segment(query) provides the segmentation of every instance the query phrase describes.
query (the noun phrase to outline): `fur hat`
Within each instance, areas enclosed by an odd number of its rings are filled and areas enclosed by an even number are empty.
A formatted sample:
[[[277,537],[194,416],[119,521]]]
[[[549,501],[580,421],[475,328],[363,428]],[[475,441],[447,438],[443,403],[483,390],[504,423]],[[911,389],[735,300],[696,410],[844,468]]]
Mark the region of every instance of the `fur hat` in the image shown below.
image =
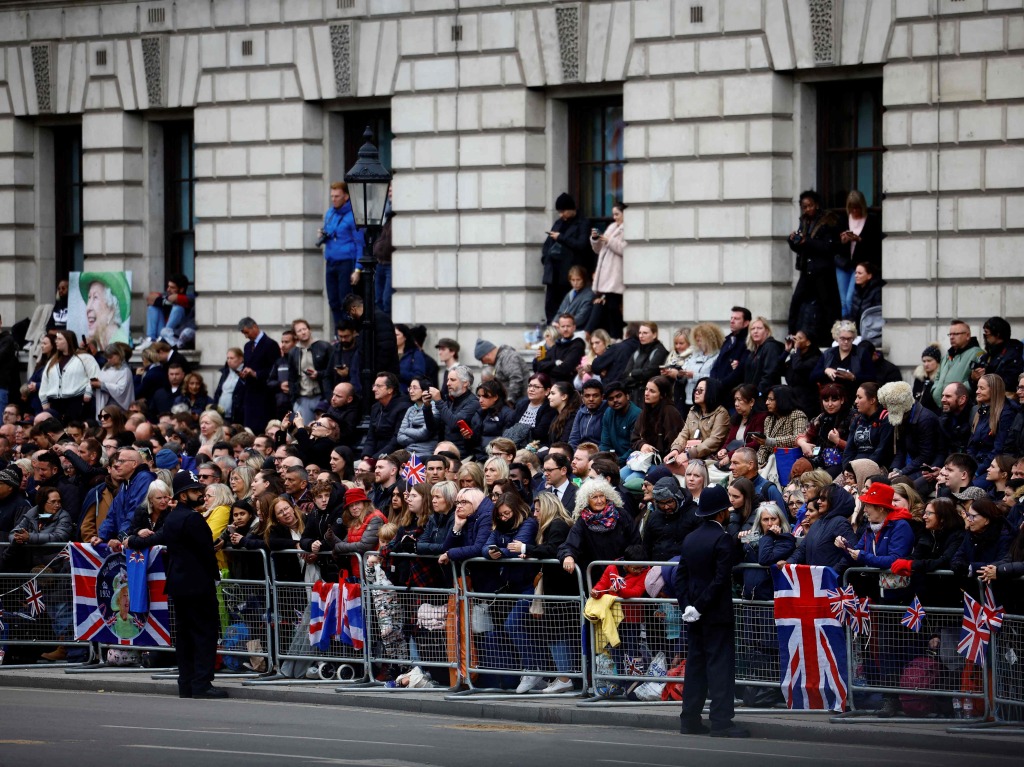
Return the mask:
[[[910,385],[902,381],[886,383],[879,389],[877,397],[880,405],[888,411],[887,419],[894,426],[899,426],[903,421],[904,417],[910,410],[914,403],[913,393]]]

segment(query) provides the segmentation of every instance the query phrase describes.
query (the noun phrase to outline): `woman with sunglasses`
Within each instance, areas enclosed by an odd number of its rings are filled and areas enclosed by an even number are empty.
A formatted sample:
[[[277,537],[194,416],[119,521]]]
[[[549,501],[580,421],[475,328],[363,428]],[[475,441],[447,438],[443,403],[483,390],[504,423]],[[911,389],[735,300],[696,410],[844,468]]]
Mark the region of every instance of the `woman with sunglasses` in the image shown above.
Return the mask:
[[[114,439],[116,435],[124,431],[127,414],[125,410],[115,404],[109,403],[99,410],[98,415],[99,426],[101,430],[101,435],[97,437],[102,441],[108,439]]]

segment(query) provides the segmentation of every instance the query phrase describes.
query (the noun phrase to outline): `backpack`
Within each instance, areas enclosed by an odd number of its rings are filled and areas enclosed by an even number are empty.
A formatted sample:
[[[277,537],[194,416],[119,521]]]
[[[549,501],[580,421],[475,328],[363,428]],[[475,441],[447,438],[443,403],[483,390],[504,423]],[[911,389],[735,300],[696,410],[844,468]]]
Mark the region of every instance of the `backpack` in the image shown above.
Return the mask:
[[[673,682],[664,684],[661,694],[661,701],[670,701],[681,702],[683,695],[683,682]],[[680,664],[667,671],[667,676],[683,678],[685,675],[685,661],[681,661]]]
[[[941,667],[939,661],[933,656],[922,656],[914,659],[907,665],[901,676],[900,687],[909,690],[931,690],[937,688]],[[902,709],[907,716],[921,718],[938,712],[937,704],[939,699],[929,696],[920,696],[909,694],[900,694],[900,700]]]

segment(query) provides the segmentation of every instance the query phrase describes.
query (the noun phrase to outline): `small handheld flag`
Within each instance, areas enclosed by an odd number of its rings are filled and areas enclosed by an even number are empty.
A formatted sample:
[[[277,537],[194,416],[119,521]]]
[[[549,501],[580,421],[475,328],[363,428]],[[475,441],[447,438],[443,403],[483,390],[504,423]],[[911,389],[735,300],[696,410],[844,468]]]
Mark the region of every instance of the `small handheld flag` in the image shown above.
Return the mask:
[[[401,478],[408,483],[413,484],[422,483],[426,481],[425,466],[419,459],[416,454],[411,454],[409,459],[402,467],[400,473]]]
[[[919,632],[922,626],[926,614],[925,610],[917,596],[915,596],[901,620],[902,625],[914,632]]]
[[[26,593],[25,605],[30,616],[34,618],[45,612],[45,605],[43,597],[34,579],[29,581],[22,587]]]
[[[964,592],[964,608],[960,639],[957,648],[958,653],[979,664],[985,664],[985,650],[991,636],[991,632],[985,619],[983,606],[968,594]]]

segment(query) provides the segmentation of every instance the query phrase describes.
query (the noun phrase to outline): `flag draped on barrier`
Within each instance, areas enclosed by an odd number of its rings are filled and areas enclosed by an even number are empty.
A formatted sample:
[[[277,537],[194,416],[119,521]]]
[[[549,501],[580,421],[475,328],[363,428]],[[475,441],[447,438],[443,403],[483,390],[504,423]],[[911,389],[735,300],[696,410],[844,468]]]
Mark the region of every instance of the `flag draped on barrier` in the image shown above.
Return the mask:
[[[165,589],[166,579],[161,548],[152,549],[143,557],[140,552],[112,552],[106,544],[71,543],[72,585],[76,639],[111,644],[139,646],[167,646],[171,644],[169,607]],[[148,602],[146,611],[133,609]],[[129,570],[129,561],[134,559]]]
[[[358,650],[363,648],[365,640],[365,626],[362,605],[360,584],[349,582],[344,578],[339,582],[330,582],[318,581],[311,585],[309,637],[311,645],[325,652],[329,648],[331,640],[336,638]]]
[[[847,699],[848,681],[846,643],[842,624],[833,614],[829,592],[837,592],[837,575],[831,568],[800,565],[785,565],[781,569],[773,568],[772,575],[775,591],[775,620],[778,632],[781,664],[781,686],[789,708],[844,711]]]

